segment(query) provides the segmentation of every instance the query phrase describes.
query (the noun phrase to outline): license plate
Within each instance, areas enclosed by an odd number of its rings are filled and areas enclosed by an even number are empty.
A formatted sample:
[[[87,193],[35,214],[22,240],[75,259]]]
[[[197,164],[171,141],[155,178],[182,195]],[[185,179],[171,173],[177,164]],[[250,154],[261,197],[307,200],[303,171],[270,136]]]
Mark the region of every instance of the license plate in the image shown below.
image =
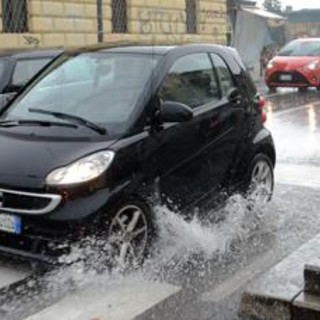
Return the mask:
[[[285,81],[291,81],[292,79],[292,75],[280,75],[280,80]]]
[[[21,218],[18,216],[7,214],[0,214],[0,230],[3,231],[10,233],[19,234],[21,233],[22,227]]]

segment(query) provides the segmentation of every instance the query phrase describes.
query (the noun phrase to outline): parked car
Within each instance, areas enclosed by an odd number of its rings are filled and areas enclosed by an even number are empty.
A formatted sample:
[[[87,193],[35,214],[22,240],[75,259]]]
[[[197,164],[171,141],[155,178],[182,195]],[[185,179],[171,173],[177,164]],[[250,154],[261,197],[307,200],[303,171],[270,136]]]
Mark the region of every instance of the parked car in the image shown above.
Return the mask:
[[[305,90],[309,87],[317,87],[320,91],[320,38],[304,38],[302,39],[294,40],[285,46],[269,63],[266,70],[265,80],[267,85],[271,90],[280,87],[287,87],[298,88],[301,90]]]
[[[18,49],[12,50],[0,51],[0,108],[6,104],[17,92],[21,90],[26,83],[47,64],[54,58],[63,51],[62,50],[54,49],[51,50],[47,49]]]
[[[276,159],[274,144],[270,132],[264,127],[265,115],[263,108],[264,100],[257,92],[236,51],[227,47],[201,44],[168,46],[131,45],[94,47],[64,53],[38,75],[2,112],[0,118],[0,224],[1,252],[53,262],[63,249],[62,243],[70,244],[92,234],[109,239],[123,264],[140,262],[150,247],[157,226],[152,204],[156,201],[167,204],[173,201],[181,210],[181,215],[209,201],[218,202],[223,191],[246,192],[249,188],[259,196],[261,201],[270,200],[273,190],[273,170]]]

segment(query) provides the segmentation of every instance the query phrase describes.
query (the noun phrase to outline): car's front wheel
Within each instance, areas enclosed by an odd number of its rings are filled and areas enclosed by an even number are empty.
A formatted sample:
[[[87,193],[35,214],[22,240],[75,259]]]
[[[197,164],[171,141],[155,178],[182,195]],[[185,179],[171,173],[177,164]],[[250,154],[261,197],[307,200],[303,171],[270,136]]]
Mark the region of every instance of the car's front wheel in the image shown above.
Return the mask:
[[[267,155],[263,154],[257,154],[253,159],[249,167],[248,175],[247,179],[248,179],[247,191],[248,197],[254,201],[259,204],[264,204],[271,200],[273,194],[274,184],[274,179],[273,166],[271,161]]]
[[[122,202],[115,206],[108,218],[108,238],[113,248],[113,254],[116,262],[121,268],[135,267],[141,265],[148,252],[154,235],[154,215],[150,207],[142,201],[134,200]]]

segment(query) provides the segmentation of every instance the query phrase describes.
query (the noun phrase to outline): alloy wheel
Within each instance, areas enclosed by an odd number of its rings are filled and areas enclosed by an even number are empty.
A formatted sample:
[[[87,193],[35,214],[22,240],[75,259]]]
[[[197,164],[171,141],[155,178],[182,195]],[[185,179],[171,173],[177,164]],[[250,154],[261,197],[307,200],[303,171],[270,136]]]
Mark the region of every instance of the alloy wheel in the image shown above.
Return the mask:
[[[109,229],[109,233],[110,241],[116,252],[116,258],[118,265],[125,268],[133,266],[138,266],[142,261],[148,245],[148,238],[149,232],[147,219],[144,210],[135,205],[126,205],[117,212],[111,222]]]
[[[269,163],[265,160],[260,160],[256,162],[253,168],[251,176],[250,196],[255,202],[263,204],[267,203],[271,199],[273,191],[273,171]]]

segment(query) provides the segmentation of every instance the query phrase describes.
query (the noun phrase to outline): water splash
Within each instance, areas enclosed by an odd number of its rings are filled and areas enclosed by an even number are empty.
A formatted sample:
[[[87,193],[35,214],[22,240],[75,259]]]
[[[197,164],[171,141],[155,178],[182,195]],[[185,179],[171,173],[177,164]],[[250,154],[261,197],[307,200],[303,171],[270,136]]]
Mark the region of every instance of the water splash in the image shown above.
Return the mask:
[[[186,276],[190,270],[186,270],[186,263],[193,270],[198,268],[197,277],[202,273],[205,278],[205,269],[200,270],[204,265],[203,261],[209,261],[217,257],[228,255],[235,246],[239,246],[254,234],[270,231],[277,220],[270,209],[256,206],[239,195],[230,198],[224,207],[218,211],[211,211],[207,213],[208,219],[199,219],[198,215],[188,222],[180,215],[171,211],[165,207],[159,206],[155,208],[156,220],[158,227],[158,237],[154,244],[155,251],[145,262],[144,266],[140,269],[123,272],[122,268],[105,269],[106,260],[112,261],[112,253],[109,243],[93,238],[86,239],[85,244],[77,245],[73,247],[70,254],[61,258],[61,262],[69,263],[75,261],[74,263],[59,268],[47,273],[38,280],[31,279],[25,286],[7,296],[6,303],[2,304],[7,316],[0,316],[5,319],[19,319],[25,312],[39,309],[75,291],[83,290],[91,286],[108,288],[112,285],[121,285],[130,281],[139,285],[140,280],[165,281],[174,279],[182,275]],[[225,217],[218,223],[211,222],[212,214]],[[19,304],[16,303],[18,296]]]
[[[217,212],[213,211],[208,213],[208,219],[200,220],[197,215],[190,221],[186,221],[181,215],[178,215],[164,207],[156,207],[156,211],[159,229],[159,238],[156,244],[160,251],[157,257],[158,261],[165,263],[173,259],[185,259],[195,254],[200,254],[206,259],[212,259],[214,256],[227,254],[231,247],[246,240],[251,234],[259,232],[265,232],[271,228],[276,222],[276,218],[272,213],[267,211],[267,207],[260,207],[239,195],[235,195],[229,199],[225,206]],[[209,221],[212,215],[218,215],[224,217],[220,222],[215,224]]]

